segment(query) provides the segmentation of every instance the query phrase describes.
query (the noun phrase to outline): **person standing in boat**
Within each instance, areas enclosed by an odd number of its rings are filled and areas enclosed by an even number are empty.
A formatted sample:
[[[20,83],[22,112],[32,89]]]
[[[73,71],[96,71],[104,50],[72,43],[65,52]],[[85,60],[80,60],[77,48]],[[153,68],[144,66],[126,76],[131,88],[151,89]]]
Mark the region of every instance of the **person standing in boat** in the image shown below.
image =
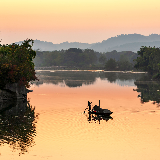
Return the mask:
[[[93,102],[89,102],[88,100],[89,111],[91,111],[91,103]]]

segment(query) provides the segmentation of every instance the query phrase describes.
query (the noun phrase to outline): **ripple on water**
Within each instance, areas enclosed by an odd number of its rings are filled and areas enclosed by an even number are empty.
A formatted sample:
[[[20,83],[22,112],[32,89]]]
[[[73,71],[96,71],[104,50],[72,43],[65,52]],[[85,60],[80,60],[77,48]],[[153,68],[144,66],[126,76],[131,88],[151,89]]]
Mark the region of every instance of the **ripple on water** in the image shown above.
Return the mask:
[[[45,134],[45,140],[50,141],[51,139],[55,141],[66,141],[70,139],[76,139],[76,141],[82,141],[87,139],[88,141],[89,139],[91,140],[99,138],[103,139],[103,136],[99,136],[106,130],[106,127],[108,127],[109,123],[105,121],[103,122],[102,120],[101,124],[93,122],[94,123],[89,123],[85,114],[82,114],[82,112],[75,112],[75,110],[71,109],[69,110],[61,111],[55,110],[47,111],[43,113],[40,114],[39,123],[37,128],[37,132],[39,129],[41,133],[42,132],[40,139],[42,139]]]

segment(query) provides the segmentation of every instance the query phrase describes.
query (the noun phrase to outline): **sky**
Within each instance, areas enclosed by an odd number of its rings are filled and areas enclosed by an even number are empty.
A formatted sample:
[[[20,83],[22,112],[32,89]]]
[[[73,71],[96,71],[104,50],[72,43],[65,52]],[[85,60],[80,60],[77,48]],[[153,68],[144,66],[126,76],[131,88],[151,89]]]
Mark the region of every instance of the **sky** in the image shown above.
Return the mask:
[[[135,33],[145,35],[147,36],[151,34],[160,34],[160,19],[159,21],[160,11],[159,7],[160,5],[160,0],[93,0],[0,0],[0,34],[1,44],[12,43],[24,40],[28,38],[51,42],[56,44],[68,41],[69,42],[96,43],[121,34],[133,34]]]

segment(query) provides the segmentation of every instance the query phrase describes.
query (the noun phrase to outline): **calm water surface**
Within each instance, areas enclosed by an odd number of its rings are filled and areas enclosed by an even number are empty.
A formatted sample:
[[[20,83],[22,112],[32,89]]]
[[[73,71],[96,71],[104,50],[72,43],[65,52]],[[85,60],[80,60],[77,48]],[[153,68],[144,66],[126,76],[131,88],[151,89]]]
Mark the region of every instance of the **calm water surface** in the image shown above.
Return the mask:
[[[144,79],[145,74],[128,73],[100,72],[86,71],[82,72],[78,71],[74,72],[64,71],[37,71],[40,80],[39,83],[32,85],[33,92],[28,94],[29,103],[23,102],[15,102],[15,104],[2,104],[10,107],[0,113],[0,160],[6,160],[10,159],[21,160],[51,159],[58,160],[85,160],[89,159],[96,160],[100,159],[103,160],[109,159],[114,160],[136,160],[152,160],[150,159],[159,160],[160,154],[160,109],[158,105],[160,94],[159,95],[160,85],[146,82],[139,81]],[[111,119],[98,121],[94,120],[88,121],[88,113],[84,111],[88,104],[88,100],[92,102],[92,107],[101,101],[101,108],[108,109],[113,112]]]

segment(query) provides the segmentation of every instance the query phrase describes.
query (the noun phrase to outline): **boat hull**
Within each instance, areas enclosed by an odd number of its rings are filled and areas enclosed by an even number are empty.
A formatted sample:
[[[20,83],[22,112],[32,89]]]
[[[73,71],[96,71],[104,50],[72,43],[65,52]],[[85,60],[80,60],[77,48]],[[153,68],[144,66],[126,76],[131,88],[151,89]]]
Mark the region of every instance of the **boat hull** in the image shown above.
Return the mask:
[[[91,114],[100,115],[110,116],[113,112],[108,113],[100,112],[92,112],[94,111],[90,112]]]

